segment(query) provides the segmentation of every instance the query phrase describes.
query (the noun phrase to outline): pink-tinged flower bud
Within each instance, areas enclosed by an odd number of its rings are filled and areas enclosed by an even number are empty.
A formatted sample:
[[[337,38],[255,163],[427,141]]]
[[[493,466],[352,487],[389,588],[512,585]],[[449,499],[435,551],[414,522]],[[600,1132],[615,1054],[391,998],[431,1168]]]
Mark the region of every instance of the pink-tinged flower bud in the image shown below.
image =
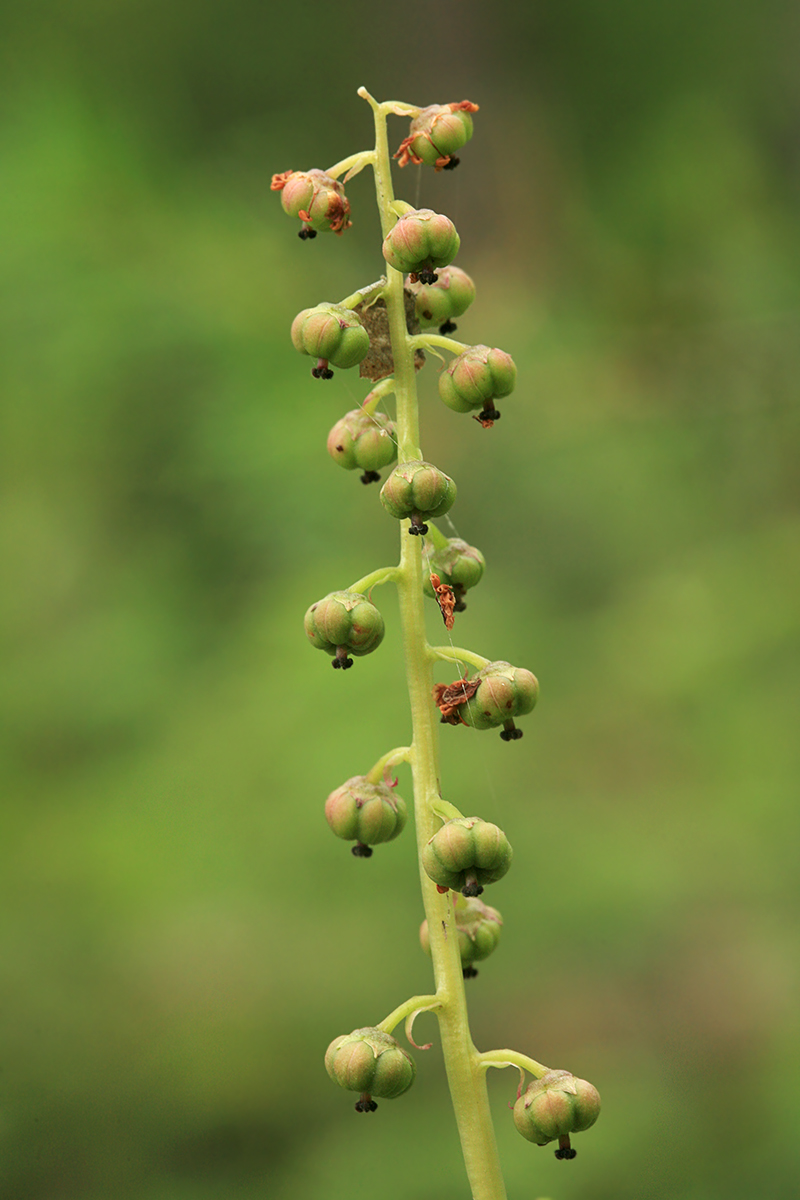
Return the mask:
[[[419,282],[406,284],[407,288],[415,296],[415,311],[421,327],[425,328],[446,325],[449,333],[455,329],[451,319],[461,316],[475,299],[475,286],[471,278],[460,268],[451,265],[440,269],[435,283],[425,284]]]
[[[312,372],[315,377],[328,378],[333,374],[328,368],[328,362],[341,369],[346,369],[356,365],[364,359],[369,350],[370,343],[368,334],[357,314],[340,305],[323,303],[312,308],[301,311],[292,322],[291,337],[294,346],[299,352],[318,359],[318,365]]]
[[[439,886],[462,892],[466,896],[478,896],[483,892],[483,884],[493,883],[503,877],[510,867],[513,851],[503,831],[497,826],[476,817],[450,819],[427,843],[422,850],[422,865],[428,876]]]
[[[591,1127],[598,1118],[601,1106],[600,1097],[594,1086],[564,1070],[548,1071],[542,1078],[532,1082],[514,1105],[513,1117],[516,1128],[526,1139],[538,1145],[544,1145],[556,1138],[559,1138],[559,1148],[555,1153],[557,1158],[574,1158],[576,1153],[570,1146],[570,1134],[582,1132]]]
[[[327,442],[327,449],[332,458],[347,470],[361,469],[364,473],[361,477],[363,483],[379,481],[378,470],[393,461],[397,456],[396,424],[382,413],[369,414],[362,409],[354,409],[345,414],[330,431]]]
[[[332,831],[341,839],[357,842],[352,852],[359,857],[370,857],[369,847],[393,840],[402,832],[407,820],[407,808],[405,802],[387,782],[371,783],[364,775],[351,778],[329,795],[325,805],[325,816]]]
[[[367,655],[377,648],[384,636],[384,622],[378,609],[361,594],[350,591],[333,592],[313,605],[306,611],[304,623],[306,635],[313,646],[323,650],[333,657],[333,666],[344,669],[353,665],[348,653],[357,656]]]
[[[480,551],[459,538],[449,538],[446,546],[440,549],[434,549],[431,543],[426,540],[425,548],[426,554],[425,561],[426,573],[423,579],[423,589],[428,596],[435,598],[436,594],[430,579],[431,574],[438,575],[440,582],[452,588],[456,599],[455,611],[463,611],[466,606],[464,599],[465,592],[476,586],[482,578],[485,568],[485,560]]]
[[[404,139],[394,157],[399,160],[399,164],[402,168],[410,161],[416,164],[424,163],[435,166],[437,170],[452,168],[460,161],[452,156],[472,137],[473,129],[471,113],[478,111],[479,106],[467,100],[445,105],[433,105],[421,110],[411,123],[409,136]]]
[[[460,246],[460,238],[453,223],[445,216],[428,209],[408,211],[400,217],[383,242],[382,251],[387,262],[398,271],[410,273],[424,283],[433,283],[436,279],[434,268],[447,266],[454,259]]]
[[[307,171],[289,171],[273,175],[270,189],[282,192],[281,201],[285,212],[289,215],[301,219],[304,227],[298,232],[301,238],[313,238],[318,231],[331,231],[340,234],[352,225],[349,219],[350,206],[341,183],[320,170],[314,169]]]
[[[450,509],[455,501],[457,488],[454,481],[443,472],[431,464],[420,460],[415,460],[395,467],[380,492],[380,499],[387,511],[398,519],[411,518],[410,534],[424,534],[429,530],[423,519],[427,517],[433,518],[442,515]]]
[[[456,893],[455,924],[458,936],[460,958],[465,977],[472,977],[478,973],[472,965],[489,957],[498,945],[502,926],[502,918],[497,910],[487,905],[479,897],[462,897]],[[427,919],[420,927],[420,942],[425,953],[430,954],[430,942]]]
[[[444,403],[455,411],[464,413],[476,409],[481,409],[478,419],[482,424],[489,425],[500,416],[493,403],[495,399],[506,396],[513,391],[516,380],[516,367],[511,357],[501,350],[479,345],[469,348],[453,359],[439,377],[439,394]]]
[[[416,1069],[414,1061],[392,1036],[376,1028],[366,1027],[336,1038],[329,1046],[325,1056],[325,1067],[330,1078],[344,1089],[361,1093],[361,1097],[355,1109],[361,1112],[373,1111],[377,1106],[371,1098],[393,1099],[407,1091],[414,1082]]]
[[[513,725],[514,718],[530,713],[536,705],[539,691],[538,680],[529,670],[514,667],[505,661],[496,661],[489,664],[472,677],[472,681],[479,684],[468,702],[460,706],[459,715],[465,723],[479,730],[507,726],[502,735],[506,741],[522,735]]]

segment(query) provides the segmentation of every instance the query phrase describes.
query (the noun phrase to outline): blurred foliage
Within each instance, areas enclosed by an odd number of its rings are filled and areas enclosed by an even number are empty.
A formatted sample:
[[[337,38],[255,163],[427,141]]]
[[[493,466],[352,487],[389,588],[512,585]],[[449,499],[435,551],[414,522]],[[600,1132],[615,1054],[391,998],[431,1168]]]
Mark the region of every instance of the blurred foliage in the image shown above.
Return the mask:
[[[490,1082],[510,1195],[602,1200],[732,1200],[791,1196],[799,1167],[791,1080],[797,1061],[797,700],[800,634],[798,105],[795,8],[776,0],[510,4],[307,5],[282,11],[253,1],[31,0],[3,16],[0,378],[2,382],[2,821],[0,1193],[12,1200],[350,1197],[354,1187],[387,1200],[456,1200],[467,1193],[437,1048],[420,1056],[415,1091],[364,1121],[323,1076],[321,1053],[334,1035],[376,1020],[431,979],[415,935],[421,912],[410,836],[357,863],[321,818],[327,792],[409,735],[395,600],[382,589],[385,647],[343,677],[306,648],[300,624],[307,603],[396,555],[396,525],[324,452],[327,428],[364,393],[350,375],[319,386],[291,350],[287,326],[299,307],[345,295],[381,272],[367,172],[350,185],[356,226],[347,236],[301,244],[268,187],[272,171],[327,164],[371,141],[371,122],[355,87],[418,103],[474,98],[482,110],[457,174],[402,177],[400,194],[453,215],[479,295],[459,334],[512,351],[522,381],[491,434],[437,403],[434,366],[424,384],[424,452],[459,480],[458,533],[486,550],[490,570],[457,626],[458,642],[536,670],[543,697],[521,743],[444,728],[444,795],[504,826],[516,851],[515,868],[490,897],[506,917],[502,946],[470,988],[477,1044],[512,1045],[593,1080],[603,1093],[605,1112],[568,1168],[519,1139],[505,1115],[517,1081],[498,1071]]]

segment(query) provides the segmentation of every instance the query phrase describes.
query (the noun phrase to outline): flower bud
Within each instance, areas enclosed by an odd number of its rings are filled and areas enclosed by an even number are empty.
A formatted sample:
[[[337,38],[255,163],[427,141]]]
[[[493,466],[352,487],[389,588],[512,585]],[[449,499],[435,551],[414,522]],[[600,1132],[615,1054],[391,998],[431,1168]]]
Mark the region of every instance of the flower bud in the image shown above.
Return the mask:
[[[495,949],[499,941],[502,924],[500,913],[477,897],[464,898],[460,896],[456,896],[455,920],[462,968],[469,968],[474,963],[486,959]],[[431,954],[427,920],[420,926],[420,941],[423,949],[427,954]]]
[[[435,592],[430,580],[430,574],[436,573],[442,583],[452,588],[456,597],[456,611],[461,611],[465,607],[463,597],[466,591],[477,585],[485,571],[485,560],[480,551],[459,538],[449,538],[445,548],[434,549],[431,543],[426,540],[425,549],[430,552],[425,561],[428,572],[423,579],[423,587],[426,594],[435,598]]]
[[[446,216],[427,209],[408,211],[400,217],[383,242],[382,252],[389,265],[402,272],[407,272],[420,277],[423,283],[434,282],[436,278],[433,268],[449,265],[457,254],[460,244],[460,238],[453,223]]]
[[[515,717],[525,715],[533,710],[537,701],[539,688],[537,679],[529,670],[514,667],[505,661],[496,661],[489,664],[472,677],[472,682],[478,681],[478,687],[468,702],[460,706],[459,715],[465,723],[479,730],[499,727],[513,721]]]
[[[343,840],[355,840],[358,846],[367,847],[391,841],[402,832],[407,820],[407,808],[404,801],[389,784],[383,781],[372,783],[363,775],[351,778],[329,795],[325,805],[325,816],[332,831]],[[359,851],[360,856],[369,857]]]
[[[366,483],[379,480],[378,469],[387,465],[397,457],[396,424],[382,413],[369,414],[361,408],[349,411],[331,429],[327,442],[327,449],[332,458],[347,470],[361,469],[365,473],[361,480]]]
[[[363,656],[375,650],[384,637],[384,622],[378,609],[361,594],[350,591],[338,591],[330,594],[311,606],[305,614],[304,624],[306,634],[312,645],[323,650],[334,658],[333,666],[350,667],[353,661],[346,656],[348,652],[358,656]]]
[[[511,357],[505,352],[482,345],[477,345],[469,348],[453,359],[439,377],[439,394],[444,403],[455,411],[464,413],[476,408],[484,410],[482,414],[489,422],[497,419],[499,415],[492,402],[511,393],[516,383],[516,367]]]
[[[514,1105],[513,1117],[516,1128],[526,1139],[538,1145],[544,1145],[558,1137],[561,1147],[555,1152],[558,1158],[573,1158],[576,1152],[570,1148],[569,1134],[586,1131],[596,1122],[600,1111],[600,1097],[594,1086],[564,1070],[548,1071],[542,1078],[532,1082]]]
[[[503,831],[497,826],[476,817],[450,819],[427,843],[422,850],[422,865],[428,875],[437,885],[462,892],[466,896],[478,896],[483,890],[483,884],[489,884],[503,877],[510,867],[513,851]]]
[[[326,368],[328,362],[341,369],[350,368],[364,359],[369,350],[369,336],[358,315],[341,305],[322,303],[313,308],[301,311],[292,322],[291,335],[293,344],[299,352],[317,358]],[[326,377],[323,367],[319,366],[312,373]]]
[[[341,183],[320,170],[313,169],[306,172],[290,171],[272,176],[271,190],[281,191],[281,202],[285,212],[290,216],[299,218],[304,224],[299,236],[303,238],[314,237],[317,231],[331,231],[340,234],[352,225],[349,219],[350,206]]]
[[[420,460],[415,460],[396,467],[381,489],[380,498],[386,510],[397,519],[411,518],[410,533],[423,534],[429,531],[422,518],[428,517],[432,518],[445,514],[452,506],[456,497],[456,484],[449,476],[431,464]]]
[[[373,1096],[391,1100],[406,1092],[415,1080],[416,1067],[412,1058],[392,1036],[376,1028],[366,1027],[336,1038],[329,1046],[325,1056],[325,1067],[331,1079],[345,1089],[362,1093],[362,1098],[368,1101]],[[369,1106],[365,1105],[360,1111],[369,1111]]]
[[[405,286],[414,295],[416,315],[422,328],[440,326],[463,314],[475,299],[475,286],[471,278],[460,268],[451,265],[442,268],[433,284],[410,283]]]
[[[426,163],[435,166],[437,170],[457,165],[459,159],[451,157],[473,136],[472,112],[478,111],[478,106],[467,100],[461,102],[444,105],[433,105],[421,110],[411,123],[409,136],[405,138],[394,157],[399,160],[399,164],[402,168],[410,161],[416,164]]]

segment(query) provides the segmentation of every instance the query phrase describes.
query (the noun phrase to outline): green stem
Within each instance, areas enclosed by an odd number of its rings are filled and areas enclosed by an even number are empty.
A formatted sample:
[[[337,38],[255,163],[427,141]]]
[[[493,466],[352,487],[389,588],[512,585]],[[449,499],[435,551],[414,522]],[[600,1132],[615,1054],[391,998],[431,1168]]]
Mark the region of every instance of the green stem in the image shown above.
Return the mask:
[[[400,569],[397,567],[385,567],[377,569],[353,583],[347,590],[361,594],[365,594],[371,588],[390,582],[396,582],[400,576]]]
[[[335,179],[345,172],[349,172],[349,179],[367,166],[374,163],[374,151],[363,151],[352,154],[325,171],[326,174]]]
[[[420,866],[420,877],[436,985],[437,1011],[445,1066],[473,1200],[505,1200],[506,1195],[488,1101],[485,1076],[470,1033],[456,927],[452,907]],[[433,660],[428,648],[425,629],[421,538],[409,536],[405,521],[401,525],[401,557],[398,590],[413,733],[411,761],[414,786],[417,842],[420,859],[423,847],[440,826],[430,803],[439,797],[438,715],[432,700]],[[393,356],[400,464],[423,457],[419,448],[419,422],[413,352],[406,325],[402,274],[387,266],[386,300]],[[390,160],[385,115],[393,106],[380,105],[362,88],[358,92],[373,108],[376,136],[375,183],[384,238],[395,222]]]
[[[339,306],[352,310],[356,308],[366,300],[373,304],[381,297],[383,289],[385,285],[385,281],[382,277],[381,279],[356,291],[349,296],[338,302]]]
[[[449,351],[454,354],[459,354],[471,347],[467,344],[459,342],[446,336],[435,334],[422,333],[410,338],[412,349],[427,349],[435,347],[439,347]]]
[[[509,1066],[514,1066],[523,1071],[527,1071],[536,1078],[540,1078],[548,1072],[551,1068],[545,1066],[525,1055],[513,1050],[504,1049],[480,1053],[479,1058],[479,1064],[482,1068],[495,1067],[501,1068]]]
[[[388,752],[380,758],[368,772],[365,777],[371,784],[377,784],[392,767],[401,763],[409,761],[411,751],[409,747],[398,747]]]
[[[435,1010],[439,1005],[439,998],[434,995],[413,996],[399,1006],[380,1022],[377,1028],[387,1033],[391,1033],[396,1026],[402,1021],[411,1015],[419,1012]]]
[[[487,666],[490,661],[484,657],[473,652],[460,647],[448,646],[431,646],[428,651],[430,656],[433,660],[452,661],[461,664],[466,663],[475,667],[480,670]]]
[[[392,376],[388,376],[377,383],[373,389],[367,395],[361,405],[363,411],[370,415],[374,414],[380,402],[394,391],[394,380]]]
[[[439,797],[438,799],[432,802],[431,807],[434,813],[444,822],[451,820],[463,818],[463,814],[457,807]]]

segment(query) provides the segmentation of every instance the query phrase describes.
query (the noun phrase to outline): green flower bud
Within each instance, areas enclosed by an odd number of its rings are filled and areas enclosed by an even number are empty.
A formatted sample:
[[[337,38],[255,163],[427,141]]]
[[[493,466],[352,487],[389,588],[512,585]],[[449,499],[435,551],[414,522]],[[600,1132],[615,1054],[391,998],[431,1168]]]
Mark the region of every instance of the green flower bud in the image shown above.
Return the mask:
[[[472,965],[489,957],[495,949],[499,941],[502,924],[501,914],[477,897],[464,897],[456,895],[455,922],[458,935],[460,958],[465,977],[470,977],[477,974]],[[427,919],[420,927],[420,941],[423,949],[427,954],[431,954]]]
[[[376,1028],[365,1027],[339,1037],[330,1044],[325,1056],[325,1067],[331,1079],[345,1089],[361,1093],[361,1099],[356,1105],[357,1111],[372,1111],[376,1106],[371,1096],[392,1100],[407,1091],[414,1081],[416,1073],[415,1062],[392,1036]]]
[[[396,431],[395,423],[382,413],[370,414],[361,409],[348,411],[331,429],[327,442],[327,449],[332,458],[347,470],[360,469],[365,473],[361,476],[363,484],[379,480],[378,469],[387,465],[395,459],[397,454]]]
[[[398,271],[407,272],[419,277],[423,283],[434,283],[436,278],[434,268],[447,266],[454,258],[460,246],[460,239],[453,223],[445,216],[428,209],[408,211],[400,217],[383,242],[382,251],[387,262]]]
[[[422,518],[433,518],[444,514],[451,508],[455,500],[457,491],[455,482],[443,472],[431,464],[420,460],[415,460],[395,467],[380,491],[381,502],[389,513],[398,519],[411,518],[410,534],[423,534],[429,531]]]
[[[564,1070],[548,1071],[542,1078],[532,1082],[515,1103],[513,1117],[516,1128],[526,1139],[542,1146],[558,1137],[560,1143],[556,1158],[573,1158],[576,1152],[571,1148],[569,1134],[585,1131],[595,1123],[600,1113],[600,1097],[594,1086]]]
[[[478,686],[470,700],[459,707],[459,715],[464,722],[476,729],[483,730],[503,725],[507,727],[502,736],[506,741],[522,735],[520,731],[513,728],[513,718],[531,713],[537,701],[539,689],[538,680],[529,670],[514,667],[505,661],[496,661],[489,664],[472,677],[471,683],[478,682]]]
[[[281,191],[281,203],[287,215],[301,219],[303,227],[299,232],[300,239],[313,238],[318,231],[331,231],[340,234],[352,225],[349,219],[350,206],[341,183],[320,170],[314,169],[305,172],[289,171],[274,175],[271,182],[271,190]]]
[[[516,367],[510,356],[501,350],[479,345],[469,348],[453,359],[439,377],[439,394],[444,403],[455,411],[464,413],[476,408],[483,410],[478,418],[481,422],[490,424],[500,416],[492,402],[513,392],[516,380]]]
[[[402,832],[407,820],[407,808],[405,802],[390,785],[383,781],[372,783],[363,775],[351,778],[328,796],[325,806],[325,816],[332,831],[341,839],[357,841],[352,853],[360,857],[369,857],[372,853],[369,847],[392,840]]]
[[[384,622],[378,609],[361,594],[350,591],[338,591],[330,594],[311,606],[305,614],[304,624],[306,634],[312,645],[335,657],[332,666],[344,668],[352,666],[352,660],[347,657],[348,652],[357,656],[363,656],[375,650],[384,637]]]
[[[328,362],[341,369],[347,369],[361,362],[368,353],[370,344],[369,335],[357,314],[341,305],[322,303],[315,307],[301,311],[292,323],[291,336],[293,344],[298,351],[318,359],[318,364],[311,372],[315,377],[330,378],[333,374],[328,368]]]
[[[451,819],[427,842],[422,852],[422,865],[429,877],[439,886],[461,891],[465,896],[478,896],[484,890],[482,885],[497,881],[507,873],[512,859],[512,849],[502,829],[477,817]]]
[[[456,597],[456,611],[463,611],[466,606],[463,599],[465,593],[479,582],[485,570],[485,560],[480,551],[459,538],[449,538],[445,548],[435,549],[428,539],[425,544],[426,556],[425,561],[428,573],[423,577],[423,589],[428,596],[435,598],[435,592],[430,580],[430,573],[438,575],[441,582],[452,588]]]
[[[402,168],[410,161],[416,164],[424,163],[435,166],[437,170],[455,167],[459,160],[452,155],[472,137],[473,129],[471,113],[477,111],[479,106],[467,100],[445,105],[433,105],[421,110],[411,123],[409,136],[405,138],[394,157],[399,160],[399,164]]]
[[[453,332],[452,318],[461,316],[475,299],[475,286],[471,278],[461,269],[451,265],[443,268],[439,273],[435,282],[431,284],[410,283],[405,286],[414,295],[416,315],[422,328],[428,328],[448,324],[448,332]]]

